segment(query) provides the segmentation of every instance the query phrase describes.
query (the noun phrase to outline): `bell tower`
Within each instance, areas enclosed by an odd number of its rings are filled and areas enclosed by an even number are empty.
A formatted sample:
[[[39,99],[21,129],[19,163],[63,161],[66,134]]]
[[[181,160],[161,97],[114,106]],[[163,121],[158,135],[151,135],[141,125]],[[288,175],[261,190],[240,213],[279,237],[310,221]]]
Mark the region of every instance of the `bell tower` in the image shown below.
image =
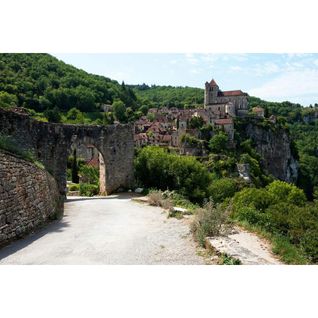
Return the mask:
[[[210,104],[217,103],[217,98],[219,90],[219,88],[216,82],[215,82],[213,78],[210,83],[208,82],[205,83],[205,97],[204,102],[205,106]]]

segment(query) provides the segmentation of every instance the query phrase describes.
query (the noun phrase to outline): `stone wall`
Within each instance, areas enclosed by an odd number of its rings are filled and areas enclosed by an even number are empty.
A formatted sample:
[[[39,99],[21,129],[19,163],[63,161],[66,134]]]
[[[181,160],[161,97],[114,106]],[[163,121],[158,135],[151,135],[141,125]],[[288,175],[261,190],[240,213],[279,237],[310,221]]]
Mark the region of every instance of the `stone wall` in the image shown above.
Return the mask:
[[[13,240],[21,237],[49,221],[60,217],[63,213],[63,199],[59,193],[57,184],[54,178],[46,171],[38,167],[32,163],[0,150],[0,247]]]
[[[21,148],[32,151],[35,157],[44,164],[45,168],[53,175],[58,184],[59,190],[62,195],[66,195],[66,171],[67,159],[71,152],[72,146],[87,145],[92,145],[101,153],[105,166],[105,183],[104,181],[105,194],[109,194],[116,191],[119,187],[126,188],[132,188],[134,180],[133,171],[134,147],[134,124],[128,124],[124,125],[120,124],[106,126],[68,125],[39,122],[28,116],[4,110],[0,108],[0,134],[9,135],[13,137]]]

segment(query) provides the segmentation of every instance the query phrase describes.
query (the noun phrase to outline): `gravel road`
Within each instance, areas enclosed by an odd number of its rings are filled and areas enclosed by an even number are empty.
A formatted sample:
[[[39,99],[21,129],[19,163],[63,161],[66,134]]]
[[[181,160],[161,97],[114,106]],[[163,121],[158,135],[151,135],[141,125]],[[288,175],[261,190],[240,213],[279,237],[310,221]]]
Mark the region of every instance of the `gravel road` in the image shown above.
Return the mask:
[[[63,219],[52,223],[37,232],[11,244],[0,250],[0,264],[116,264],[204,264],[204,259],[196,254],[196,248],[189,230],[189,225],[187,220],[168,219],[165,212],[161,209],[132,201],[130,196],[123,194],[101,198],[97,197],[91,198],[71,197],[65,204],[65,215]]]

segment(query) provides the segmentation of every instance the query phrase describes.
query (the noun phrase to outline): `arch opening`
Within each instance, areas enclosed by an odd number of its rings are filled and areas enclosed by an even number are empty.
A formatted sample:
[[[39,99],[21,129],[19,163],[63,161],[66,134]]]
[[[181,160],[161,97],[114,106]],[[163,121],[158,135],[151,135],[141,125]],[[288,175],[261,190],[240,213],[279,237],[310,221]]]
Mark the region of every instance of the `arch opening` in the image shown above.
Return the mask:
[[[77,141],[73,141],[69,149],[68,153],[66,173],[67,177],[67,191],[68,195],[72,195],[77,194],[85,196],[102,195],[106,195],[106,167],[104,157],[97,147],[88,141],[81,142]]]

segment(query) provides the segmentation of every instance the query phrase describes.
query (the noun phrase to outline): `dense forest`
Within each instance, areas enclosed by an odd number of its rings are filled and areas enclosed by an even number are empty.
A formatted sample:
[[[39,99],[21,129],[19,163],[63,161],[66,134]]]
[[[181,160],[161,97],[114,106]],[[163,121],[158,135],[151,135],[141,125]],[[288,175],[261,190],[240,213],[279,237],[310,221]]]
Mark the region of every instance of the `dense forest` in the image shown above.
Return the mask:
[[[183,109],[186,108],[194,108],[202,106],[204,101],[204,90],[200,88],[186,87],[160,86],[155,85],[149,86],[145,84],[140,85],[132,85],[128,86],[131,87],[137,96],[151,103],[153,107],[161,107],[165,106],[170,108],[171,107],[175,107]]]

